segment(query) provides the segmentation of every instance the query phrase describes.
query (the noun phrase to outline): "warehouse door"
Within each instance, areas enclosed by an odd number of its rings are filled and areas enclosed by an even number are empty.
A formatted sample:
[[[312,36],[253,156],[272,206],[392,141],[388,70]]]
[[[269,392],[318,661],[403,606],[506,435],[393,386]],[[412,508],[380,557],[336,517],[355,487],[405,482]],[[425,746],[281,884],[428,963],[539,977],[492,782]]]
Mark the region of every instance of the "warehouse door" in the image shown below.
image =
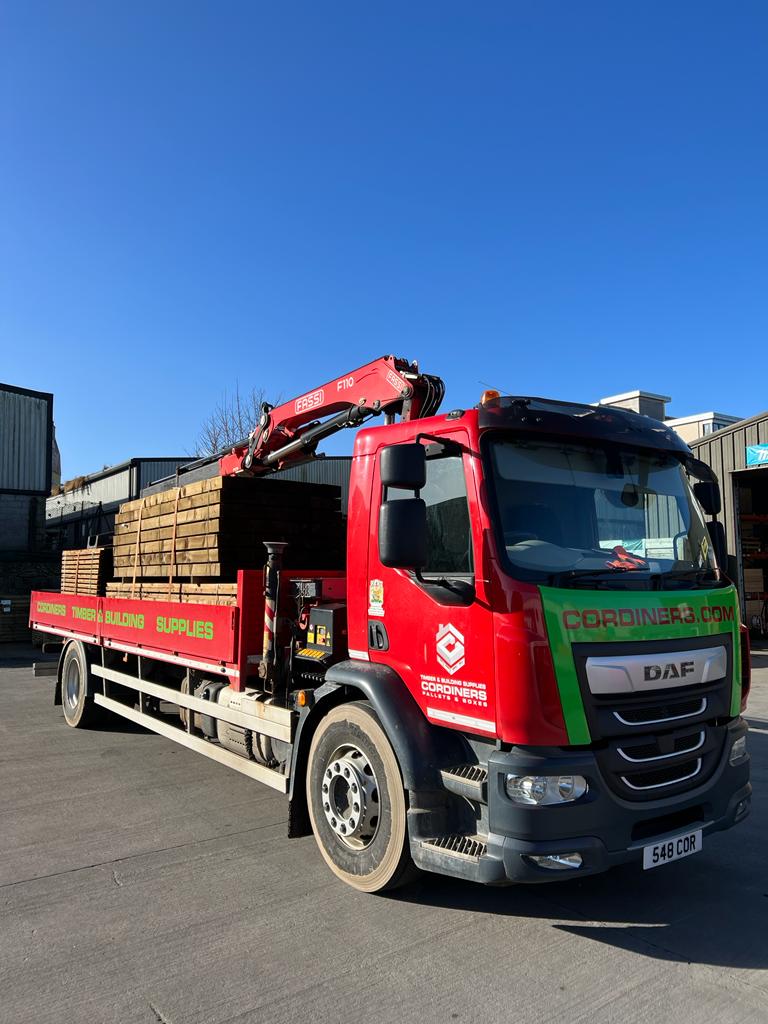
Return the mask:
[[[736,515],[736,528],[737,554],[739,566],[739,587],[743,601],[744,621],[750,629],[753,646],[768,647],[768,465],[756,468],[733,474],[734,500]]]

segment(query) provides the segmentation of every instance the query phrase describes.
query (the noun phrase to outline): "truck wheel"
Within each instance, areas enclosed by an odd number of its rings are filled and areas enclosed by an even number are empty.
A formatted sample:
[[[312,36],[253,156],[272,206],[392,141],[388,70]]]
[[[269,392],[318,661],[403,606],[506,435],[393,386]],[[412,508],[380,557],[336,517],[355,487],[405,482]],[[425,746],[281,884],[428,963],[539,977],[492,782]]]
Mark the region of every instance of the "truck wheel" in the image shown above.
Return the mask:
[[[89,668],[83,644],[75,641],[69,643],[63,657],[62,672],[61,700],[65,719],[68,725],[74,728],[87,728],[96,725],[102,717],[101,708],[94,703],[92,694],[88,692]]]
[[[410,856],[407,832],[406,797],[397,759],[374,711],[365,702],[354,702],[332,709],[320,723],[310,745],[307,781],[307,800],[312,828],[322,855],[333,872],[352,887],[365,892],[378,892],[405,884],[415,873]]]

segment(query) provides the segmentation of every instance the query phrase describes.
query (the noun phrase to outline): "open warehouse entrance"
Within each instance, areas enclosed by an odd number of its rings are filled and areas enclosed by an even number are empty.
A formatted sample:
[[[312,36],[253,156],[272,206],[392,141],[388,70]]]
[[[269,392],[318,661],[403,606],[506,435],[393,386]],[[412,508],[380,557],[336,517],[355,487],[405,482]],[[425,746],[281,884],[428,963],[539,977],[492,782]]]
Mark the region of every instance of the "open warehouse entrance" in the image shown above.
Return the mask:
[[[693,453],[712,468],[719,478],[723,497],[722,519],[725,528],[729,558],[728,572],[739,589],[743,621],[750,629],[753,646],[768,647],[768,411],[748,420],[744,420],[691,443]]]

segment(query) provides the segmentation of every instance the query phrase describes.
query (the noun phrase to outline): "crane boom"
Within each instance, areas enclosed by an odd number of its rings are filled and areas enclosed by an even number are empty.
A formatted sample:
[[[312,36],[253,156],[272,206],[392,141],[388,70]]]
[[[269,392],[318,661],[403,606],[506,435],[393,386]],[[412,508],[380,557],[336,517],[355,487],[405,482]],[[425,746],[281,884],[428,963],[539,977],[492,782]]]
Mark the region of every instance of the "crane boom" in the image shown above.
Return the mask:
[[[357,426],[369,418],[383,413],[389,417],[399,415],[405,420],[425,418],[437,412],[444,394],[444,384],[441,378],[421,373],[416,363],[392,356],[384,356],[276,407],[264,402],[259,422],[249,437],[247,445],[237,446],[219,462],[221,475],[266,474],[314,456],[318,442],[344,428]]]

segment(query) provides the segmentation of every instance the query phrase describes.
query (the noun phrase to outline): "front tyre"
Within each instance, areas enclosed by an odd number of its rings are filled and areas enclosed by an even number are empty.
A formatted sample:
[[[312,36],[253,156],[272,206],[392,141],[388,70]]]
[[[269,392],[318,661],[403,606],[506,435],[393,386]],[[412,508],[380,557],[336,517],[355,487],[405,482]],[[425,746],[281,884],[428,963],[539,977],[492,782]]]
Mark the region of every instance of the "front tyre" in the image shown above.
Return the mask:
[[[65,719],[68,725],[74,728],[88,728],[97,725],[102,718],[102,709],[94,703],[91,689],[90,670],[84,646],[79,641],[71,641],[65,650],[62,663],[61,688],[61,701]]]
[[[404,885],[414,874],[408,843],[406,796],[397,759],[376,714],[366,702],[354,702],[332,709],[320,723],[310,745],[307,779],[307,799],[312,828],[322,855],[333,872],[350,886],[365,892],[378,892]]]

